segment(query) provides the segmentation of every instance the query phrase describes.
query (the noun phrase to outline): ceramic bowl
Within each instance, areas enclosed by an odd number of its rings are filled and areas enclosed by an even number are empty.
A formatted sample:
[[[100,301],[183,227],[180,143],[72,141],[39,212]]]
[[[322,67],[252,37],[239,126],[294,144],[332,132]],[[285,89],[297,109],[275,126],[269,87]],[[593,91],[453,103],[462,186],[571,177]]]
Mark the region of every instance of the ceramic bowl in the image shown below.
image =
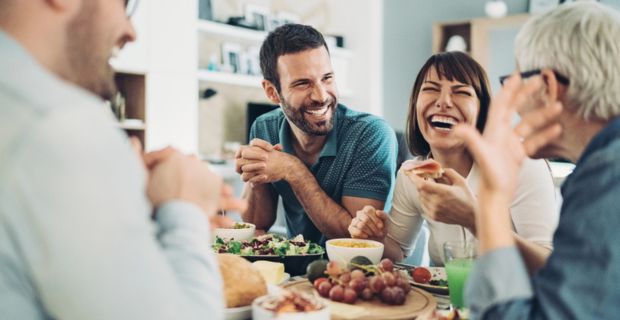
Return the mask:
[[[242,223],[251,227],[247,228],[238,229],[230,228],[215,228],[214,235],[219,237],[226,241],[233,239],[240,241],[247,240],[251,239],[254,235],[256,228],[254,224],[248,223]]]
[[[360,239],[342,238],[337,239],[331,239],[326,242],[326,251],[330,261],[337,261],[345,264],[349,263],[351,259],[357,256],[363,256],[369,259],[374,264],[378,264],[383,256],[384,247],[383,243],[377,241]]]

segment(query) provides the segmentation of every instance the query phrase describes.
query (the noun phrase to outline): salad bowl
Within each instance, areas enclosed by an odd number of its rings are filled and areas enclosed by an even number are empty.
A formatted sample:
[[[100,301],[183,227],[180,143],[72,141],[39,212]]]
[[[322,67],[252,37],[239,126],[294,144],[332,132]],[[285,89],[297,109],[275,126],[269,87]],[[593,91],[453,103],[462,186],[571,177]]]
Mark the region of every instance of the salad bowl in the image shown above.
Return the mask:
[[[270,234],[266,234],[245,241],[227,240],[217,237],[212,247],[215,253],[227,253],[239,255],[252,262],[259,260],[264,260],[283,263],[286,272],[293,276],[302,275],[306,273],[307,266],[313,261],[322,258],[326,251],[319,245],[310,241],[306,241],[301,235],[289,240],[282,236]]]

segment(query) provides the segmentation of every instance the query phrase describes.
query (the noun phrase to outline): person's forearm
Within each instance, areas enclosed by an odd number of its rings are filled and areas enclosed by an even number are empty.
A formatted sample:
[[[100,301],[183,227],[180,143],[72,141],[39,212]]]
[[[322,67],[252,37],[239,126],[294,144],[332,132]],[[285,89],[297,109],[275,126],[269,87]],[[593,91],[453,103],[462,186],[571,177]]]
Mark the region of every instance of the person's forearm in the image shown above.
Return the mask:
[[[552,249],[540,245],[532,242],[521,237],[515,233],[514,238],[516,242],[518,248],[530,275],[532,275],[546,264],[548,258],[551,253]]]
[[[384,250],[383,257],[391,259],[392,261],[399,262],[403,260],[404,256],[402,248],[395,241],[390,238],[386,236],[383,241],[384,245]]]
[[[315,178],[300,161],[300,164],[286,179],[310,219],[326,238],[349,237],[348,227],[353,217],[347,210],[332,199],[322,190]]]
[[[209,224],[205,215],[198,207],[192,204],[179,201],[167,202],[163,207],[157,208],[157,224],[159,225],[158,240],[173,272],[179,287],[189,301],[195,302],[195,306],[188,313],[192,312],[195,317],[206,312],[216,318],[220,317],[224,306],[224,301],[220,298],[223,284],[219,271],[219,265],[208,243],[204,241],[205,236],[210,239]]]
[[[252,186],[248,183],[245,184],[243,198],[248,201],[248,206],[246,211],[242,213],[242,217],[245,222],[251,223],[256,225],[256,229],[267,231],[274,223],[276,218],[277,195],[272,192],[270,184],[256,184]]]
[[[513,235],[509,211],[509,202],[504,195],[498,195],[482,192],[479,196],[479,213],[476,218],[476,231],[480,247],[479,255],[483,255],[488,252],[497,249],[505,247],[514,246],[515,242]]]

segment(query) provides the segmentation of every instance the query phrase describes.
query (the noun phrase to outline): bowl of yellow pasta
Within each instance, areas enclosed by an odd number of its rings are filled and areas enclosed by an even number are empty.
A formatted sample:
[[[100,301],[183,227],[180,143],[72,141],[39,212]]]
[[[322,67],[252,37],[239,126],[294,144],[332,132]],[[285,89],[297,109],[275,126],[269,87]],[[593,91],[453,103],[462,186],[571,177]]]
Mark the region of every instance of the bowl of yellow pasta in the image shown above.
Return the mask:
[[[367,258],[374,264],[379,263],[382,257],[384,249],[383,243],[373,240],[342,238],[328,240],[326,243],[326,251],[330,261],[336,261],[348,264],[353,257],[362,256]]]

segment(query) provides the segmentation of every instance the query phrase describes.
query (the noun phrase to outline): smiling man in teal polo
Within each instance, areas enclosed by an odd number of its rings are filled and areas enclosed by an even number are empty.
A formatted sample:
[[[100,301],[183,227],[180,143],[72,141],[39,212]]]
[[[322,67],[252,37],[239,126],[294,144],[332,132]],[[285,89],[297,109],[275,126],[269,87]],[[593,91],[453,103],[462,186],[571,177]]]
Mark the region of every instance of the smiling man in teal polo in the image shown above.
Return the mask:
[[[336,85],[328,50],[322,35],[312,27],[294,24],[290,24],[278,28],[268,35],[261,48],[260,57],[264,79],[262,84],[267,97],[282,107],[258,118],[252,126],[250,134],[251,144],[240,148],[236,158],[236,166],[244,181],[248,182],[244,194],[249,203],[248,210],[242,214],[244,221],[256,224],[258,229],[268,230],[276,219],[277,197],[281,195],[286,213],[286,224],[289,237],[301,234],[307,239],[323,244],[327,238],[350,237],[347,228],[357,211],[368,205],[381,208],[390,201],[396,163],[396,139],[393,131],[383,119],[367,114],[353,111],[338,103]]]

